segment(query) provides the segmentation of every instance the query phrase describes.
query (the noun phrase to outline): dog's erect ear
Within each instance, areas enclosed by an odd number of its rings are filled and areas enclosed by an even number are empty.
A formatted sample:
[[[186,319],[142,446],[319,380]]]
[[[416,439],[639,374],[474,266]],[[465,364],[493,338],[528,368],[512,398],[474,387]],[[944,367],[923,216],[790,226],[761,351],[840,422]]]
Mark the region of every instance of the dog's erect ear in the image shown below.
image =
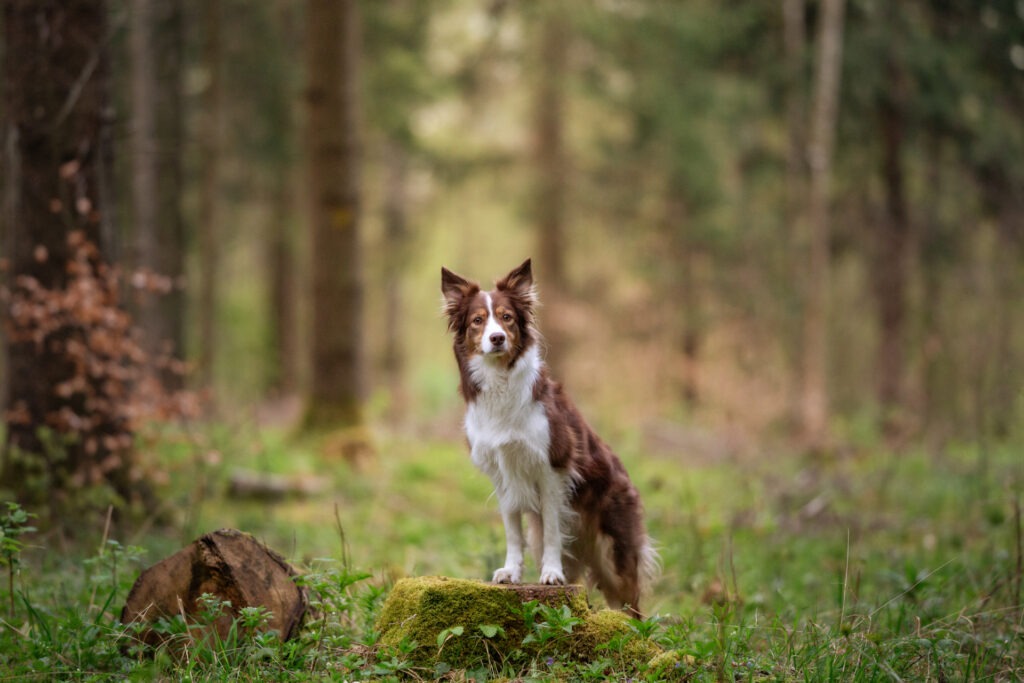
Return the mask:
[[[441,272],[441,286],[444,302],[444,312],[448,315],[451,328],[453,319],[466,296],[479,290],[478,285],[454,273],[446,268],[442,267]]]
[[[522,298],[529,303],[534,303],[536,298],[533,283],[531,259],[527,258],[520,266],[513,270],[496,284],[497,289],[503,291],[508,291]]]
[[[441,267],[441,286],[442,292],[446,299],[455,296],[461,297],[471,283],[467,280],[444,267]]]

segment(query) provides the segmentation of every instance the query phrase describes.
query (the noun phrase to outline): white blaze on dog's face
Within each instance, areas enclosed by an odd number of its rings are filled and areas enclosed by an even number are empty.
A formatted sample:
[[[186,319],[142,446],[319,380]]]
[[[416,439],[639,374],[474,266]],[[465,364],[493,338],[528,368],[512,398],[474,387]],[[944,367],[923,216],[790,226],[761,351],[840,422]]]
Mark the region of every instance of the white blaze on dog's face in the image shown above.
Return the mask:
[[[470,314],[468,335],[473,347],[486,357],[501,358],[508,356],[518,345],[520,335],[512,302],[500,292],[480,292],[475,299]]]

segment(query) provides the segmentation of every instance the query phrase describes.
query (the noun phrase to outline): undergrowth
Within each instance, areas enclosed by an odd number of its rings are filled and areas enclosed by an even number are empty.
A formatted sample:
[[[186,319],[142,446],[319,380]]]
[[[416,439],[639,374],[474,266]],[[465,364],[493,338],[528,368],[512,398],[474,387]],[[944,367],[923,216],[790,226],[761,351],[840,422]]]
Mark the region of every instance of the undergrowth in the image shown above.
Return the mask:
[[[944,455],[861,453],[813,466],[797,459],[688,466],[662,458],[626,460],[644,496],[652,533],[658,540],[665,570],[646,605],[653,617],[630,622],[630,634],[602,646],[597,657],[583,663],[550,656],[522,657],[530,644],[573,637],[574,619],[556,611],[524,608],[528,637],[518,655],[496,651],[475,670],[452,670],[442,656],[457,638],[495,638],[491,625],[452,624],[438,638],[439,666],[426,671],[410,655],[422,642],[382,646],[373,624],[395,578],[411,574],[487,575],[502,539],[485,483],[476,481],[458,446],[393,443],[367,472],[354,472],[335,465],[334,497],[272,503],[234,503],[219,496],[215,480],[186,520],[203,531],[223,526],[244,527],[294,559],[315,609],[297,638],[284,643],[263,628],[269,615],[257,607],[240,611],[225,639],[204,628],[231,607],[210,595],[195,623],[166,618],[155,626],[165,639],[157,649],[142,645],[138,627],[118,622],[128,590],[143,567],[160,559],[173,545],[155,532],[122,542],[100,533],[92,548],[63,551],[56,539],[33,532],[31,511],[6,503],[0,525],[0,610],[0,680],[489,680],[887,681],[1024,680],[1024,610],[1022,606],[1021,467],[1015,452],[989,455],[983,471],[966,451]],[[617,656],[632,638],[654,640],[665,653],[638,668],[622,669]],[[268,471],[316,463],[312,455],[287,456],[288,445],[265,445]],[[194,500],[194,491],[181,491],[182,500]]]

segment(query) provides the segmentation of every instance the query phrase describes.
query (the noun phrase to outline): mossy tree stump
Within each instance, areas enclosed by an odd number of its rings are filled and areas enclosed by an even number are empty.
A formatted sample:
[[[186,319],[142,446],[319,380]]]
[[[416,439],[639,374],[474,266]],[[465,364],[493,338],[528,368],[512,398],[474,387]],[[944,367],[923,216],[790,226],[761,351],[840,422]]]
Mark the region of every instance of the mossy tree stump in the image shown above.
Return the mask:
[[[503,663],[509,658],[519,657],[524,660],[553,658],[587,662],[606,657],[617,657],[628,666],[641,666],[662,651],[654,642],[634,637],[629,625],[629,617],[622,612],[607,610],[591,611],[582,586],[507,585],[441,577],[402,579],[395,584],[376,622],[381,644],[388,648],[417,643],[411,656],[418,665],[432,668],[442,661],[456,670]],[[566,605],[575,621],[571,631],[560,632],[545,642],[526,638],[535,630],[524,615],[524,604],[532,601],[560,610]],[[619,650],[602,650],[599,645],[620,642]],[[452,632],[459,626],[460,634]]]
[[[151,624],[160,619],[183,615],[187,621],[195,622],[202,611],[200,596],[210,594],[231,603],[230,608],[210,624],[222,641],[227,640],[233,621],[244,607],[264,607],[272,614],[265,629],[276,631],[284,641],[298,634],[308,607],[307,594],[292,580],[298,573],[281,556],[250,535],[233,529],[222,529],[204,535],[183,549],[142,572],[131,589],[121,615],[121,622],[127,624],[137,622]],[[140,633],[140,638],[149,645],[160,645],[165,637],[153,629],[147,628]]]

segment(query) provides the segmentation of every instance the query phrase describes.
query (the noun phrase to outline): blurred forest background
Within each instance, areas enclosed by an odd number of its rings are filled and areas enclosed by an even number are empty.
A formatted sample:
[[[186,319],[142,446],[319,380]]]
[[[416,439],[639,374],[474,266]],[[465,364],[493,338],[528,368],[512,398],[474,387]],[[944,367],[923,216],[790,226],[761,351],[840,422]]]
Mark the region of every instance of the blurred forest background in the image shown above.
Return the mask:
[[[341,450],[359,453],[375,429],[459,439],[461,401],[439,301],[440,265],[486,283],[533,255],[549,359],[591,420],[607,431],[630,426],[647,450],[759,451],[765,442],[782,440],[812,454],[835,453],[863,438],[883,438],[892,449],[1021,440],[1024,367],[1024,4],[1018,0],[752,0],[739,4],[698,0],[267,0],[3,0],[3,74],[3,393],[6,430],[3,489],[62,507],[61,492],[105,482],[120,497],[145,501],[149,493],[143,425],[162,421],[257,420],[346,433]]]

